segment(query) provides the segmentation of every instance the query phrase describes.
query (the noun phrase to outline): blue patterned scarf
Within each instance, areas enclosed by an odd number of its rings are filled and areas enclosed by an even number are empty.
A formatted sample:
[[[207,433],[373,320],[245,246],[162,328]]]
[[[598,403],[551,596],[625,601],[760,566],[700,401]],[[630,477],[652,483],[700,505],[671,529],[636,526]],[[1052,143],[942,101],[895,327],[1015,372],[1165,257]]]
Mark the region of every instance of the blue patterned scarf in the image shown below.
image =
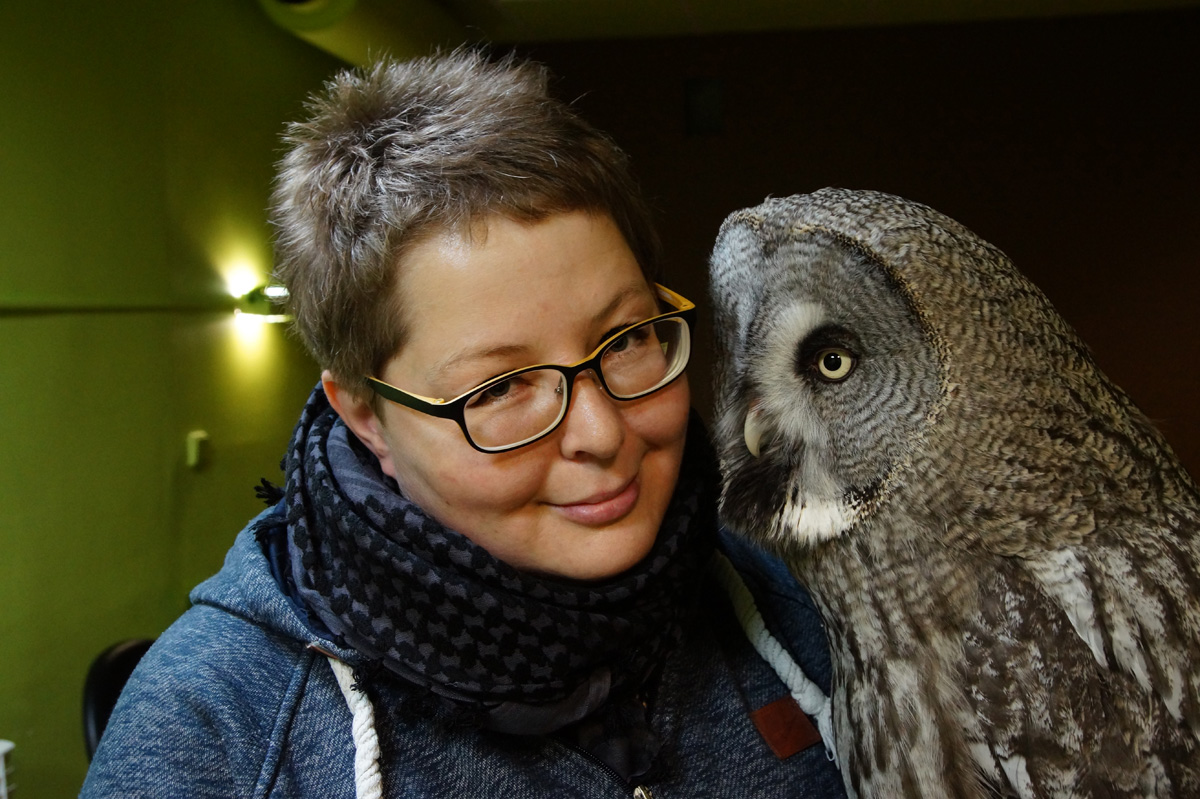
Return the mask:
[[[291,576],[301,600],[338,640],[408,682],[426,689],[458,709],[469,709],[483,726],[506,733],[541,734],[568,726],[604,707],[619,710],[601,726],[630,727],[622,719],[668,650],[680,640],[683,624],[695,600],[704,565],[715,542],[715,460],[701,424],[692,418],[680,479],[653,549],[638,565],[611,579],[587,583],[523,572],[500,561],[462,535],[439,524],[401,494],[374,457],[341,422],[318,385],[304,409],[284,463]]]

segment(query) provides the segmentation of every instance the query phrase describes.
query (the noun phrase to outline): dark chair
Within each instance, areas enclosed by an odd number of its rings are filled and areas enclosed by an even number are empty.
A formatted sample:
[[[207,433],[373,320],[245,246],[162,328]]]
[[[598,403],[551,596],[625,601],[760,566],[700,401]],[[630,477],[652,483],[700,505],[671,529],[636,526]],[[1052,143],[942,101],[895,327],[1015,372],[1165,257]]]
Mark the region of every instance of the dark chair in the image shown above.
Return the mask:
[[[127,680],[142,657],[153,643],[153,639],[129,639],[117,643],[104,650],[91,664],[85,682],[83,694],[83,723],[85,748],[89,762],[94,754],[112,711]]]

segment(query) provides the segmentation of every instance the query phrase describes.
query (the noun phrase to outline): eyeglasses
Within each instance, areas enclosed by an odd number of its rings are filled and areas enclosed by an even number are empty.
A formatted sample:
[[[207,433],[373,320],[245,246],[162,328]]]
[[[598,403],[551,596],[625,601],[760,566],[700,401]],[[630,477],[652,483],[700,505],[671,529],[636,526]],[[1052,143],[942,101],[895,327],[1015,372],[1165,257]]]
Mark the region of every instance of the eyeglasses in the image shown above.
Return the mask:
[[[411,393],[370,376],[365,378],[371,389],[383,398],[422,413],[456,421],[470,444],[481,452],[498,453],[530,444],[553,432],[566,416],[575,379],[580,373],[591,370],[607,394],[615,400],[628,401],[643,397],[667,386],[683,372],[690,357],[691,327],[695,322],[695,304],[675,292],[656,284],[659,300],[674,309],[621,330],[601,343],[588,358],[571,365],[539,364],[501,374],[452,399],[431,398]]]

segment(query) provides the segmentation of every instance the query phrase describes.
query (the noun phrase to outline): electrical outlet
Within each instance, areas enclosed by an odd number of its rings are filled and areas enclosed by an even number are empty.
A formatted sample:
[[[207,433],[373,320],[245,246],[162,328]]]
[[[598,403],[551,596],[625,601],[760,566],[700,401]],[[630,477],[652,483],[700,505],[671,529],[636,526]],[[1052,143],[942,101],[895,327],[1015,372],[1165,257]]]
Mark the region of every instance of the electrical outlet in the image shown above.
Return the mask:
[[[186,439],[186,464],[190,469],[199,470],[206,464],[208,458],[209,436],[207,432],[202,430],[193,430],[188,433]]]

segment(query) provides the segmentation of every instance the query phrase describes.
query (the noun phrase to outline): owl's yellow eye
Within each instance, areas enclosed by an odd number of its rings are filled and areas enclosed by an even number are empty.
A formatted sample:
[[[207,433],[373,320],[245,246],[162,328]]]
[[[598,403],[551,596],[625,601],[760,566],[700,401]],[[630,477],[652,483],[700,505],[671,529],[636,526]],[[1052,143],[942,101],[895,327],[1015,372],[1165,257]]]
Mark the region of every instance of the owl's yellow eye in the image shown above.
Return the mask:
[[[821,378],[833,382],[844,380],[853,371],[856,361],[855,356],[847,350],[839,348],[829,348],[818,351],[816,359],[816,367]]]

